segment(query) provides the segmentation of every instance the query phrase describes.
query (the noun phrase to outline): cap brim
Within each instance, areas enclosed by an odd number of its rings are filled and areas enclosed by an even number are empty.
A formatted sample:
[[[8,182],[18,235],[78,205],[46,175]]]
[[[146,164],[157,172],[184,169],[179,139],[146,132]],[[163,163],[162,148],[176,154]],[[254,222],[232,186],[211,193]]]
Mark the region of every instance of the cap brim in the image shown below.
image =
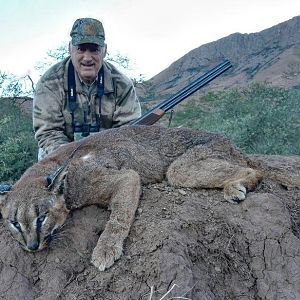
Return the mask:
[[[74,36],[72,38],[72,45],[76,46],[82,44],[89,43],[98,45],[102,47],[105,46],[105,41],[102,37],[88,36],[81,37],[77,36],[78,37]]]

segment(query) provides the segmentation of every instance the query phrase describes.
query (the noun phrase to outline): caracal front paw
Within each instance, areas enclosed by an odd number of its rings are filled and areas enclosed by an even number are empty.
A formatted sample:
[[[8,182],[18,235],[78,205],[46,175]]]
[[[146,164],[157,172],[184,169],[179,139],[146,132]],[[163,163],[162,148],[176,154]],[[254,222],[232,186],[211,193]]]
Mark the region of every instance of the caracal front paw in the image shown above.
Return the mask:
[[[112,266],[116,260],[117,260],[121,257],[122,253],[122,244],[120,243],[113,244],[109,243],[105,243],[104,241],[102,242],[97,244],[93,251],[91,261],[93,265],[101,271],[103,271],[108,268]]]
[[[229,202],[235,204],[237,204],[243,201],[246,197],[247,190],[246,189],[242,184],[236,182],[234,183],[230,183],[224,186],[224,198]]]

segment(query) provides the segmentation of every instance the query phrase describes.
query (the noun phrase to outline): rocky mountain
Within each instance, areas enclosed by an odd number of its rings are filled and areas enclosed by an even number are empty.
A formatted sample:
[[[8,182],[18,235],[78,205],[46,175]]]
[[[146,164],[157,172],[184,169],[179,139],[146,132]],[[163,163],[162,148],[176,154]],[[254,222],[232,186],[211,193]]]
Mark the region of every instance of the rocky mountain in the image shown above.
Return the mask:
[[[142,100],[152,100],[165,98],[169,95],[177,91],[212,68],[226,59],[230,60],[234,67],[209,84],[209,88],[214,90],[247,85],[252,82],[265,82],[275,85],[285,87],[293,87],[300,88],[300,16],[297,16],[287,21],[257,33],[246,34],[234,33],[228,36],[218,40],[201,46],[191,51],[173,63],[167,68],[142,85],[138,87],[138,93]]]

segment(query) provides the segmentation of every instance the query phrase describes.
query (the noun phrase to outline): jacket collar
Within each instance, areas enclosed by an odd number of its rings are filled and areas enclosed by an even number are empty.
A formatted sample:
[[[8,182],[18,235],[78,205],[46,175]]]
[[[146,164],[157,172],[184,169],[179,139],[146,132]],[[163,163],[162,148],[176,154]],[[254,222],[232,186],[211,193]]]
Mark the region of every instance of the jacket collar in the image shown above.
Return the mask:
[[[114,92],[112,76],[111,70],[107,62],[105,61],[103,62],[104,74],[104,94],[114,93],[112,92]],[[68,88],[68,77],[67,79],[68,73],[68,67],[71,60],[71,58],[69,57],[65,60],[66,62],[65,66],[64,79],[64,88],[67,92]],[[75,69],[76,92],[81,93],[82,93],[82,86],[81,81],[76,71]]]

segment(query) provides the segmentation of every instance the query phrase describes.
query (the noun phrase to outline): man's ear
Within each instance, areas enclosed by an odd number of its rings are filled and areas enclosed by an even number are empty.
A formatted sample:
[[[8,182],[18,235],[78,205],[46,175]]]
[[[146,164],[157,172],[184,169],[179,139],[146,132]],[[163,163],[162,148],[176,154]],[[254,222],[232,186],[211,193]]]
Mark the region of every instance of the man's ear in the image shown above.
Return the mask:
[[[105,58],[107,53],[107,44],[105,44],[104,49],[103,58]]]
[[[71,55],[71,49],[72,47],[71,40],[68,45],[69,54]]]

